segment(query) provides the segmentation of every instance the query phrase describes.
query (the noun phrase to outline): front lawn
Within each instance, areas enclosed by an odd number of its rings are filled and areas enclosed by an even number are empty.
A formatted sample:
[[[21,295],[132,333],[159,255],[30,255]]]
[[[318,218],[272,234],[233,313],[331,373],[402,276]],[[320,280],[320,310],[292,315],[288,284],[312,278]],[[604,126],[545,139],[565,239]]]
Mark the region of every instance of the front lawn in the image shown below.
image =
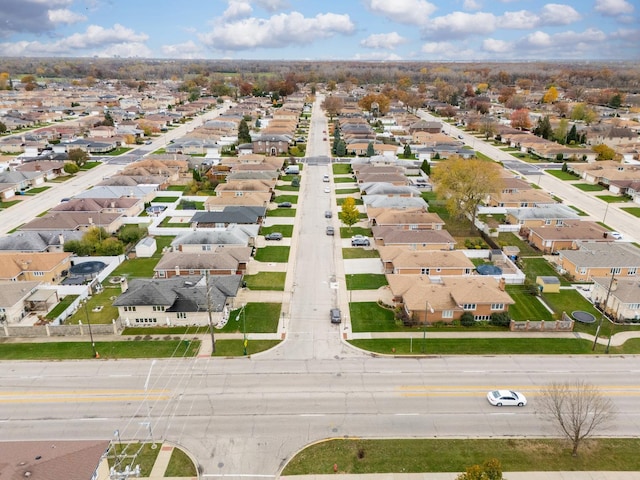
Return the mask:
[[[284,263],[288,261],[290,250],[290,246],[265,246],[257,249],[255,256],[255,260],[262,262],[269,262]]]
[[[395,320],[393,311],[380,307],[376,302],[350,302],[349,307],[352,330],[354,332],[385,332],[408,331],[406,327],[397,324]]]
[[[289,202],[295,205],[298,201],[298,195],[293,195],[289,194],[287,195],[279,195],[274,198],[274,202],[278,203],[285,202]]]
[[[267,215],[270,217],[295,217],[296,213],[296,209],[294,208],[275,208],[277,209],[268,210]]]
[[[343,248],[342,251],[343,259],[347,260],[348,259],[371,258],[379,258],[379,251],[376,249],[367,249],[356,247],[351,247],[347,248]]]
[[[273,225],[268,227],[262,226],[260,229],[260,234],[263,235],[276,232],[282,233],[283,237],[291,237],[293,230],[293,225],[279,224],[277,225]]]
[[[286,272],[260,272],[253,275],[244,275],[243,279],[247,286],[251,290],[268,290],[283,291],[286,277]]]
[[[545,170],[545,172],[561,180],[568,181],[577,180],[580,178],[576,175],[568,172],[565,172],[561,170]]]
[[[26,195],[35,195],[42,192],[47,190],[52,187],[46,186],[42,186],[44,187],[38,187],[32,188],[26,191],[25,194]]]
[[[345,177],[339,176],[338,177],[334,177],[333,181],[337,184],[340,183],[356,183],[356,181],[353,177],[349,176],[343,176]]]
[[[373,231],[369,228],[357,227],[340,227],[340,238],[350,238],[356,235],[363,235],[367,237],[371,237]]]
[[[630,201],[627,197],[614,195],[597,195],[596,198],[597,198],[608,203],[626,203]]]
[[[282,306],[280,303],[256,303],[250,302],[245,305],[244,311],[242,307],[236,309],[231,312],[227,323],[222,329],[216,330],[224,333],[242,333],[246,331],[248,333],[276,333],[281,312]]]
[[[348,174],[352,173],[351,166],[350,164],[346,163],[333,163],[332,168],[333,174],[337,175],[341,175]]]
[[[583,191],[590,192],[598,191],[602,191],[606,189],[605,188],[598,184],[578,183],[574,184],[573,185],[573,186]]]
[[[373,274],[367,273],[365,274],[346,274],[346,284],[347,290],[368,290],[377,289],[388,284],[385,274]]]
[[[621,210],[623,210],[628,213],[636,217],[640,217],[640,207],[622,207]]]

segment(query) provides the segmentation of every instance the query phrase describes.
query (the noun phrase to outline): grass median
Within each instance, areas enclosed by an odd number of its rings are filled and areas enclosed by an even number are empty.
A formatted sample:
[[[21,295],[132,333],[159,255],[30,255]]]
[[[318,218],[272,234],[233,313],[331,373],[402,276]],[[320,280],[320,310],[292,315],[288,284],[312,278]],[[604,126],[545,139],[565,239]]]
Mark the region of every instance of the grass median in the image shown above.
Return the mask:
[[[452,472],[462,472],[469,466],[482,463],[490,458],[497,458],[501,463],[503,471],[640,471],[640,457],[636,454],[640,446],[640,439],[600,438],[585,440],[577,457],[573,457],[568,442],[558,439],[393,439],[386,440],[344,439],[330,440],[312,445],[297,454],[284,469],[282,475],[334,474],[334,464],[339,474]]]

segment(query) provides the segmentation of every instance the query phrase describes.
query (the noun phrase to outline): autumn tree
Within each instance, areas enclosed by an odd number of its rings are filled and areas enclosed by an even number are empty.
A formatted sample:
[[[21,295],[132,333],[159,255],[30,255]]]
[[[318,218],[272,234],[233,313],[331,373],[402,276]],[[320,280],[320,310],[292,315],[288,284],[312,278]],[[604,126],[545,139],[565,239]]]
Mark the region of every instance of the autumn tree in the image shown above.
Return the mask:
[[[384,115],[389,111],[390,105],[390,101],[389,97],[383,94],[377,94],[371,93],[361,98],[358,104],[363,110],[371,112],[373,104],[377,104],[377,110],[380,115]]]
[[[599,144],[590,148],[599,155],[596,160],[600,161],[607,160],[613,160],[616,155],[615,150],[605,144]]]
[[[593,108],[587,106],[585,103],[577,103],[571,111],[571,119],[574,120],[584,121],[588,125],[594,122],[597,118],[597,114]]]
[[[503,181],[501,175],[501,167],[496,163],[475,158],[465,159],[459,156],[452,156],[446,160],[438,163],[437,167],[433,169],[431,176],[438,197],[445,199],[447,211],[453,216],[460,218],[465,217],[471,219],[471,231],[474,232],[477,210],[489,194],[496,193],[502,190]]]
[[[568,125],[569,123],[567,119],[561,119],[558,124],[557,128],[553,132],[553,138],[559,143],[564,144],[568,144],[568,135],[569,129]]]
[[[457,476],[455,480],[502,480],[503,478],[501,463],[498,459],[491,459],[486,461],[481,465],[474,465],[466,468],[464,473]]]
[[[355,203],[355,199],[352,197],[346,197],[342,205],[340,218],[342,222],[349,227],[353,226],[353,225],[359,221],[359,212],[356,207]]]
[[[515,128],[523,130],[527,130],[531,128],[531,121],[529,115],[529,109],[523,108],[514,111],[510,116],[511,126]]]
[[[326,111],[330,118],[332,122],[334,117],[339,115],[341,111],[344,106],[344,102],[343,98],[331,95],[326,97],[325,98],[322,104],[322,108]]]
[[[68,157],[70,161],[74,162],[78,167],[83,167],[89,159],[89,154],[84,150],[79,148],[75,148],[68,151]]]
[[[555,86],[550,86],[543,96],[542,101],[544,103],[553,103],[557,100],[558,96],[558,92]]]
[[[0,75],[0,90],[10,90],[11,88],[10,76],[8,72],[1,72]]]
[[[605,428],[615,417],[615,407],[609,398],[603,395],[597,387],[581,380],[575,382],[553,383],[542,389],[539,401],[540,415],[555,426],[559,432],[571,442],[573,456],[577,456],[578,450],[583,440],[592,436],[601,429]]]

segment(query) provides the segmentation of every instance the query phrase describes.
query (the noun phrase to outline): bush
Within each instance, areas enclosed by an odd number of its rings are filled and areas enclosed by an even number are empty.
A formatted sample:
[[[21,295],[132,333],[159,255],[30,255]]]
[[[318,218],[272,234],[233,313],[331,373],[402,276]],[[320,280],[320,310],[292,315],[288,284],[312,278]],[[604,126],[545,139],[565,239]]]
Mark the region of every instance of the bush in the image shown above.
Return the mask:
[[[469,312],[464,312],[461,317],[460,320],[460,324],[465,327],[470,327],[475,325],[476,323],[473,315]]]
[[[490,324],[494,326],[507,327],[510,325],[511,320],[507,312],[502,312],[496,313],[491,314],[490,320]]]

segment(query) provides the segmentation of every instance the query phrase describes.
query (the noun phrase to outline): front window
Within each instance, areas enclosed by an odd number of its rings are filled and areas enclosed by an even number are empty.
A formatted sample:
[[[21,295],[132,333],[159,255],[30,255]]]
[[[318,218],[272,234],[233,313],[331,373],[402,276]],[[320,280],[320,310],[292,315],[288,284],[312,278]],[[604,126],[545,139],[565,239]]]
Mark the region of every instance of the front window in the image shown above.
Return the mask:
[[[158,305],[154,305],[152,308],[153,311],[156,312],[161,312],[165,310],[165,306]]]
[[[501,311],[504,310],[504,304],[502,303],[495,303],[491,304],[491,310],[497,311]]]
[[[476,304],[463,304],[463,310],[468,311],[472,311],[476,309]]]
[[[621,272],[621,268],[619,267],[614,267],[610,269],[610,273],[613,275],[622,273]]]
[[[442,312],[442,318],[453,318],[453,310],[445,310],[443,311]]]

